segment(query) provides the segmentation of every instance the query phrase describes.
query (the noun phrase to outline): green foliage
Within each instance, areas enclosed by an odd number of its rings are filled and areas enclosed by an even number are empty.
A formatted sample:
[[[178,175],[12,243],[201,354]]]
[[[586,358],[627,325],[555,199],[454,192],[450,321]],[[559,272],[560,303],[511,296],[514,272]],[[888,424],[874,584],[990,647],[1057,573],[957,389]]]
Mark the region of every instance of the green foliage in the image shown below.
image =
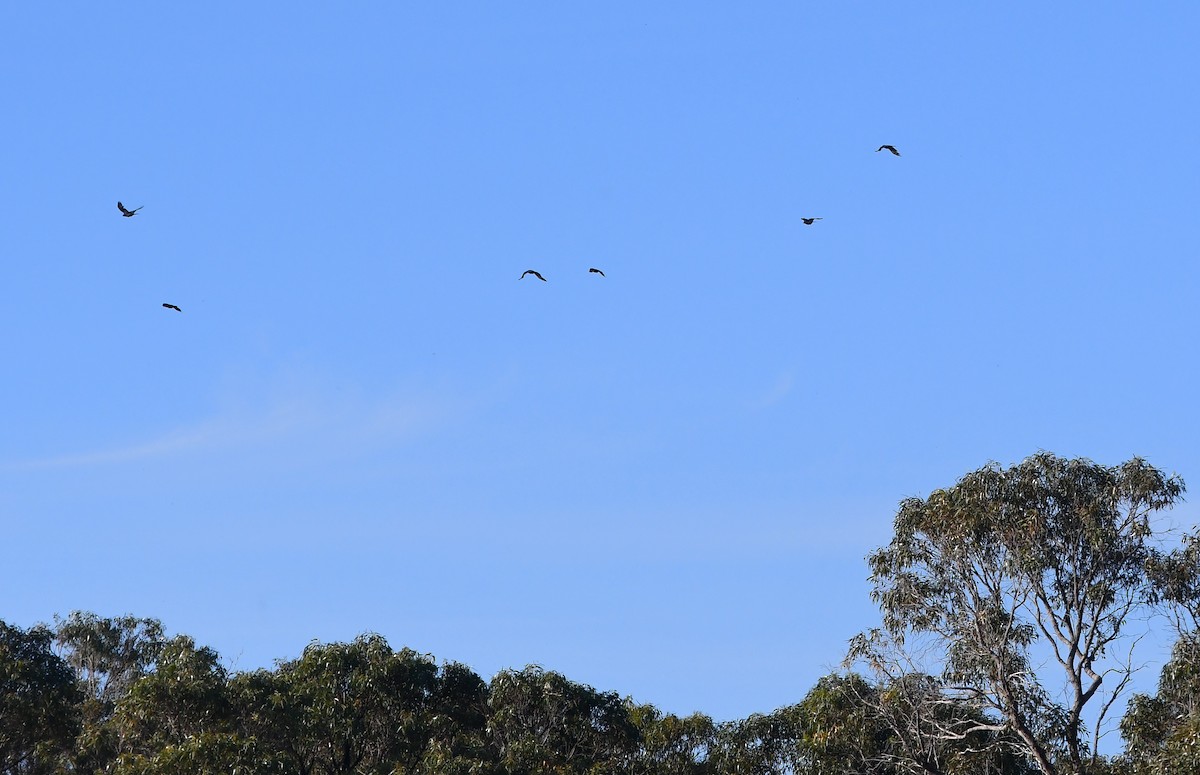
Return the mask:
[[[717,772],[708,757],[716,744],[717,728],[710,717],[698,713],[681,718],[672,714],[663,714],[652,705],[637,705],[627,701],[627,709],[630,721],[636,729],[641,745],[631,769],[635,775],[704,775]]]
[[[1166,555],[1157,555],[1151,558],[1149,570],[1164,600],[1171,606],[1177,617],[1177,625],[1179,629],[1192,632],[1200,631],[1200,532],[1194,531],[1184,537],[1180,547]]]
[[[64,620],[56,619],[55,638],[67,661],[74,670],[85,692],[109,709],[114,705],[116,698],[124,694],[134,682],[147,673],[153,665],[165,641],[161,622],[155,619],[141,619],[131,616],[103,618],[89,612],[74,611]]]
[[[609,773],[628,769],[637,752],[638,732],[630,718],[625,704],[615,692],[599,693],[590,687],[572,682],[557,673],[531,666],[521,671],[500,671],[490,684],[490,713],[488,730],[499,751],[501,764],[511,773]]]
[[[1177,641],[1170,660],[1161,671],[1158,692],[1155,696],[1134,695],[1121,725],[1121,732],[1127,744],[1126,757],[1135,775],[1174,775],[1178,773],[1200,772],[1200,633],[1192,632],[1184,635]]]
[[[89,612],[74,611],[65,619],[56,618],[55,641],[65,659],[74,671],[85,698],[80,712],[84,725],[76,741],[72,759],[73,769],[85,775],[102,772],[114,761],[118,751],[116,732],[109,722],[117,702],[137,681],[150,672],[165,641],[161,622],[155,619],[141,619],[131,616],[104,618]]]
[[[715,772],[737,775],[782,775],[789,771],[789,766],[793,759],[799,732],[793,715],[785,712],[777,712],[770,714],[753,714],[745,719],[723,724],[719,727],[711,759]]]
[[[0,623],[0,775],[661,775],[1033,775],[1159,775],[1200,772],[1200,533],[1192,533],[1175,552],[1161,552],[1151,530],[1150,515],[1181,498],[1183,484],[1136,459],[1112,468],[1041,453],[1008,470],[992,465],[963,477],[954,487],[900,503],[892,542],[868,557],[884,626],[853,637],[847,663],[869,667],[869,677],[852,673],[824,676],[799,704],[717,725],[702,713],[680,718],[536,667],[501,671],[488,683],[465,666],[405,649],[394,651],[380,635],[366,634],[349,643],[310,644],[299,658],[257,671],[229,674],[215,652],[182,635],[168,640],[158,620],[75,612],[49,629],[22,630]],[[1166,604],[1186,631],[1163,672],[1157,696],[1134,696],[1121,727],[1127,754],[1110,761],[1093,753],[1102,720],[1127,683],[1131,663],[1112,659],[1129,619]],[[1053,686],[1043,667],[1048,655],[1065,679]],[[1100,707],[1087,731],[1082,709],[1095,699]]]
[[[438,669],[433,660],[407,649],[395,653],[379,635],[365,635],[348,644],[310,644],[300,659],[281,663],[275,672],[260,671],[235,678],[233,692],[239,708],[240,728],[285,762],[290,771],[329,773],[411,772],[418,766],[434,733],[432,709],[438,686]]]
[[[488,710],[488,685],[476,674],[464,665],[451,662],[442,667],[429,706],[429,741],[416,772],[444,773],[448,775],[489,773],[495,771],[497,755],[487,732]]]
[[[1113,693],[1098,704],[1091,739],[1093,746],[1114,696],[1126,685],[1132,667],[1111,659],[1128,619],[1151,609],[1163,594],[1152,571],[1156,557],[1149,515],[1180,500],[1184,484],[1136,458],[1113,468],[1042,452],[1007,470],[994,464],[964,476],[954,487],[900,503],[892,543],[869,556],[875,599],[882,610],[884,629],[866,633],[853,640],[850,657],[894,681],[913,668],[906,642],[915,636],[942,667],[947,693],[982,711],[994,711],[1020,740],[1026,754],[1046,773],[1081,772],[1100,760],[1090,754],[1082,713],[1109,674]],[[1059,691],[1048,691],[1030,656],[1035,642],[1046,647],[1063,672]]]
[[[795,718],[799,733],[797,741],[801,770],[812,775],[842,775],[848,767],[863,771],[881,771],[879,764],[888,756],[893,734],[880,721],[875,710],[878,703],[878,688],[857,674],[824,676],[801,702],[786,711]]]
[[[213,731],[231,731],[232,711],[227,691],[227,672],[219,665],[217,653],[207,648],[197,649],[191,637],[178,636],[165,644],[158,658],[156,670],[135,683],[117,705],[112,722],[122,750],[154,750],[165,745],[177,745],[193,737]]]
[[[262,753],[256,741],[225,732],[202,732],[173,743],[166,744],[152,752],[121,754],[109,769],[112,775],[279,775],[286,772],[283,762]]]
[[[840,775],[848,770],[875,775],[899,775],[913,771],[951,775],[1031,775],[1033,770],[1015,750],[1018,742],[998,725],[969,704],[946,698],[940,678],[911,672],[890,683],[875,684],[855,673],[823,677],[800,704],[776,711],[777,716],[790,716],[795,733],[795,746],[787,760],[793,771],[812,775]]]
[[[51,651],[52,633],[42,626],[23,630],[0,621],[0,774],[53,772],[69,752],[79,729],[78,706],[81,698],[69,666]]]

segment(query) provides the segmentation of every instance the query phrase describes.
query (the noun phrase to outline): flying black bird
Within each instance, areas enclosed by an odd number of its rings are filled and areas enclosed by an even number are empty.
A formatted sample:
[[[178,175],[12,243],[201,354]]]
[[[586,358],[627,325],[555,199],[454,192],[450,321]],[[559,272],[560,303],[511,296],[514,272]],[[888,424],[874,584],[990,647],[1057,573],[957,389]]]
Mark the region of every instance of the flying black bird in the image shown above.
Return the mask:
[[[605,276],[604,272],[599,269],[595,268],[589,268],[589,273],[596,273],[603,277]]]
[[[812,225],[817,220],[822,220],[822,217],[815,217],[809,218],[801,217],[802,222],[806,225]]]
[[[137,211],[143,208],[145,206],[140,206],[132,210],[128,210],[119,200],[117,205],[123,216],[124,217],[133,217]]]
[[[891,145],[881,145],[876,152],[878,152],[886,149],[896,156],[900,156],[901,155],[895,147]]]
[[[162,307],[174,310],[181,313],[181,308],[173,304],[167,303],[162,303]]]
[[[544,282],[546,281],[544,277],[538,272],[534,270],[526,270],[519,279],[523,279],[527,275],[532,274],[540,280]]]

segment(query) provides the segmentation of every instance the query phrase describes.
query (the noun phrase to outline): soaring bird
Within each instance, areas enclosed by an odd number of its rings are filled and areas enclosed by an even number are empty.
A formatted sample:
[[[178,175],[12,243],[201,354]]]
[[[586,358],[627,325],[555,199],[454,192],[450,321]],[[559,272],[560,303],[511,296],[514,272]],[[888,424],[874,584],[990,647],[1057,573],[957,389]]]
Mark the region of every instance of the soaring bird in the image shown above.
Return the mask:
[[[822,217],[813,217],[809,218],[801,217],[802,222],[806,225],[812,225],[817,220],[822,220]]]
[[[181,313],[181,308],[173,304],[167,303],[162,303],[162,307],[174,310]]]
[[[895,147],[891,145],[881,145],[876,152],[878,152],[886,149],[896,156],[900,156],[901,155]]]
[[[145,206],[140,206],[132,210],[128,210],[119,200],[117,205],[124,218],[125,217],[133,217],[137,211],[143,208]]]
[[[595,268],[589,268],[589,273],[596,273],[603,277],[605,276],[604,272],[599,269]]]
[[[526,270],[519,279],[523,279],[527,275],[532,274],[538,279],[544,282],[546,281],[544,277],[538,272],[534,270]]]

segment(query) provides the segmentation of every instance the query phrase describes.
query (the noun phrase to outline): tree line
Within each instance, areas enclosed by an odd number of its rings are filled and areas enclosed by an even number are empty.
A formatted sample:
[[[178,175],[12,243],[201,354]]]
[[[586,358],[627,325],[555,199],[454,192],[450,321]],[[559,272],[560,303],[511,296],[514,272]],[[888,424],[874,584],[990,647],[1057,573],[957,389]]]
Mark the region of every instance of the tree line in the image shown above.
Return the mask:
[[[900,503],[892,542],[867,557],[883,621],[851,639],[844,669],[824,677],[795,705],[720,723],[701,713],[680,717],[536,666],[501,671],[488,682],[462,664],[391,646],[379,635],[365,634],[348,643],[311,643],[299,657],[266,669],[231,673],[214,652],[185,635],[167,636],[159,620],[78,612],[26,629],[0,622],[0,774],[225,775],[445,774],[814,775],[1171,775],[1200,772],[1200,532],[1171,537],[1153,517],[1182,499],[1183,483],[1136,458],[1113,467],[1040,453],[1010,468],[989,464],[948,488]],[[1154,695],[1127,693],[1137,663],[1138,622],[1173,628],[1177,640]],[[1118,756],[1101,756],[1100,739],[1118,731],[1126,745]]]

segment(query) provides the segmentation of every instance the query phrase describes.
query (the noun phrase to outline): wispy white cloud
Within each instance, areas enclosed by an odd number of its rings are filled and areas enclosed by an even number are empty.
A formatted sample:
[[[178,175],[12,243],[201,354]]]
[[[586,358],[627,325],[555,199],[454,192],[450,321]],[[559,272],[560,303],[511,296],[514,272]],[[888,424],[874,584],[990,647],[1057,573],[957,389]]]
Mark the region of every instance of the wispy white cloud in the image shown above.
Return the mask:
[[[773,382],[752,401],[752,406],[756,409],[764,409],[776,405],[785,399],[794,390],[796,381],[793,370],[789,370],[777,376]]]
[[[157,437],[107,448],[88,451],[63,454],[5,463],[2,468],[28,470],[80,467],[116,464],[171,455],[218,444],[224,432],[218,422],[208,421],[193,426],[174,430]]]
[[[278,385],[252,401],[241,399],[208,417],[142,438],[93,449],[0,463],[0,470],[19,471],[110,466],[195,455],[232,455],[242,451],[271,451],[294,459],[341,455],[348,451],[399,442],[429,430],[449,414],[454,401],[445,397],[396,395],[367,397],[348,391],[292,383],[281,389]]]

